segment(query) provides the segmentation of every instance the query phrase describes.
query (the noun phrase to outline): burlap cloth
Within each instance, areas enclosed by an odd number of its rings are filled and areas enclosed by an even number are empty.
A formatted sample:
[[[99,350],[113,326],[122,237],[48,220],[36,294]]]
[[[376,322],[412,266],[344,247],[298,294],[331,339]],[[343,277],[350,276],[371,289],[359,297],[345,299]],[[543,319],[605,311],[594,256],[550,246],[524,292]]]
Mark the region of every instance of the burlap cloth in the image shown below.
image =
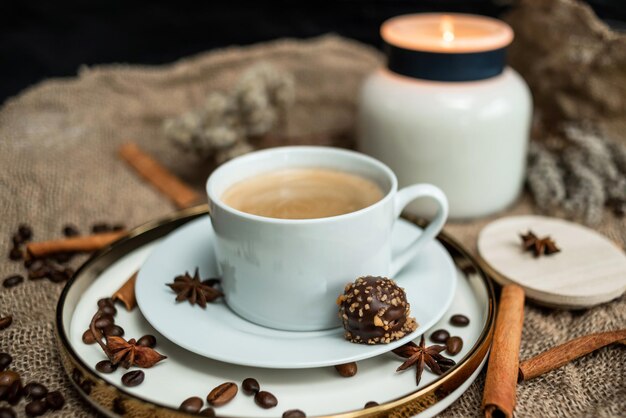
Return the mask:
[[[0,200],[2,252],[8,253],[11,236],[21,221],[32,225],[37,239],[59,238],[63,224],[73,223],[84,231],[96,221],[122,222],[134,226],[169,213],[174,209],[169,202],[141,181],[116,156],[116,149],[124,140],[133,139],[178,174],[201,190],[208,171],[201,163],[194,164],[165,141],[160,131],[161,120],[199,105],[209,90],[228,88],[242,71],[261,59],[293,73],[297,81],[297,102],[289,115],[287,127],[281,128],[291,135],[352,130],[354,122],[356,97],[362,77],[383,61],[377,50],[334,36],[329,36],[306,41],[280,41],[243,48],[232,48],[200,55],[170,65],[155,67],[111,65],[80,69],[77,78],[46,80],[7,102],[0,111]],[[518,386],[517,416],[626,416],[626,348],[613,346],[606,348],[535,380]],[[96,415],[95,411],[77,396],[62,372],[54,342],[53,324],[56,302],[62,286],[46,281],[28,282],[11,289],[0,288],[0,315],[13,314],[14,325],[0,334],[0,350],[14,354],[14,367],[28,380],[40,380],[52,388],[61,389],[68,401],[67,407],[53,415],[84,417]],[[527,304],[521,351],[522,360],[570,338],[593,332],[626,327],[626,297],[590,310],[574,312],[548,310]],[[484,373],[442,416],[478,416],[484,380]],[[489,219],[467,223],[450,223],[445,230],[474,251],[476,234]],[[626,223],[607,214],[599,230],[623,245],[626,240]],[[0,277],[23,271],[20,263],[9,262],[3,254],[0,263]],[[532,204],[523,198],[516,206],[498,216],[533,212]],[[23,415],[23,404],[17,409]]]

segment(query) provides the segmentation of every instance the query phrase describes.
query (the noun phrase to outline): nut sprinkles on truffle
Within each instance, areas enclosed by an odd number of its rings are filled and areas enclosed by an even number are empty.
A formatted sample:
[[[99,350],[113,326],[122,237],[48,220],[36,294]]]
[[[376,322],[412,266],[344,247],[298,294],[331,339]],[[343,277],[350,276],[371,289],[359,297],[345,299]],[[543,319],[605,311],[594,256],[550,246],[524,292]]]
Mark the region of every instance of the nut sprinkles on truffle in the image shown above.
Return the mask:
[[[365,276],[359,278],[353,283],[346,285],[344,293],[338,297],[339,312],[345,331],[345,338],[353,343],[372,344],[386,344],[399,339],[414,331],[418,327],[415,319],[410,316],[410,306],[406,299],[406,295],[403,289],[397,286],[393,280],[382,277]]]

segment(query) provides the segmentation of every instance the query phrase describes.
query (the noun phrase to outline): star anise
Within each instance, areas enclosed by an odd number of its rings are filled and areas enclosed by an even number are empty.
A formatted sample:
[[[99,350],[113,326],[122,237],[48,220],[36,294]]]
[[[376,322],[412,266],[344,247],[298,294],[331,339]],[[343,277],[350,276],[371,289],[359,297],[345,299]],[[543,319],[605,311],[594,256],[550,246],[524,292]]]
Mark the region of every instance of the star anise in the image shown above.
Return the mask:
[[[424,335],[422,335],[419,346],[412,341],[404,345],[393,350],[395,354],[407,359],[403,364],[398,367],[396,371],[402,371],[416,365],[416,385],[419,385],[425,364],[434,374],[441,375],[457,364],[451,359],[447,358],[440,354],[446,347],[442,345],[433,345],[426,348]]]
[[[197,304],[203,308],[206,307],[207,302],[211,302],[224,295],[212,286],[219,281],[215,279],[201,280],[198,271],[197,267],[193,277],[187,272],[183,275],[176,277],[173,283],[166,284],[177,293],[176,301],[179,302],[186,300],[188,300],[191,305]]]
[[[160,361],[167,358],[151,348],[143,346],[138,346],[135,339],[126,340],[120,337],[110,336],[106,338],[107,344],[110,354],[110,359],[113,364],[118,364],[127,369],[133,366],[144,368],[150,368]]]
[[[106,336],[106,344],[101,341],[102,335],[96,328],[95,323],[102,316],[101,312],[97,312],[92,319],[90,326],[90,330],[95,337],[95,339],[111,362],[116,365],[120,365],[127,369],[133,366],[144,368],[149,368],[168,357],[162,355],[152,348],[136,345],[136,339],[126,340],[120,337],[114,336]]]
[[[533,232],[529,230],[526,234],[520,234],[520,238],[522,239],[522,245],[525,251],[533,251],[536,258],[542,255],[542,254],[549,255],[560,252],[560,249],[557,247],[555,242],[548,236],[542,238],[538,238]]]

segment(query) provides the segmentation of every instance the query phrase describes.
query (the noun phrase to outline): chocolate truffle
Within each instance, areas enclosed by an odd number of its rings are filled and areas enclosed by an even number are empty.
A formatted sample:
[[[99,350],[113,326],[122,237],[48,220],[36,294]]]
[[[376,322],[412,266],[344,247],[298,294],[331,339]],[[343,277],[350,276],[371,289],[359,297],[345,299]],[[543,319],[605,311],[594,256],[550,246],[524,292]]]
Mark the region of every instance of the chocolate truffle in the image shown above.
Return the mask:
[[[346,285],[344,293],[338,297],[339,312],[345,331],[345,338],[353,343],[374,344],[386,344],[403,337],[417,328],[417,324],[414,318],[410,317],[410,306],[407,301],[405,292],[393,280],[383,277],[364,276],[359,278],[353,283]]]

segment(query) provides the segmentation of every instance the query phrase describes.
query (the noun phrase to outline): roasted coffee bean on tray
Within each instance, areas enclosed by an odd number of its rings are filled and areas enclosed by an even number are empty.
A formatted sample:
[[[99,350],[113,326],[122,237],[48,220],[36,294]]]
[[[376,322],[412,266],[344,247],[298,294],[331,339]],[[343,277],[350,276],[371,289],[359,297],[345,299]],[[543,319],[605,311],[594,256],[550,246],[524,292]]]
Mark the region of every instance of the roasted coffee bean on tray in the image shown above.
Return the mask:
[[[9,407],[0,407],[0,418],[16,418],[17,415],[13,409]]]
[[[145,375],[143,371],[139,370],[134,370],[136,371],[131,371],[124,374],[121,379],[123,384],[128,387],[132,387],[137,386],[144,381]]]
[[[367,408],[375,407],[380,405],[377,402],[373,401],[368,401],[364,406],[365,410]]]
[[[117,309],[112,305],[106,305],[104,306],[99,308],[100,312],[104,313],[102,314],[113,316],[117,314]]]
[[[64,396],[62,395],[60,391],[52,391],[47,394],[45,400],[50,409],[54,410],[58,410],[62,408],[64,406],[65,402]]]
[[[3,280],[3,286],[6,288],[10,288],[18,285],[24,281],[24,277],[18,274],[13,275],[9,276]]]
[[[114,320],[112,316],[110,315],[101,315],[95,322],[95,327],[99,329],[102,329],[114,324]]]
[[[97,304],[98,308],[102,308],[106,306],[109,306],[114,307],[114,301],[109,297],[105,298],[102,298],[98,300]]]
[[[334,366],[338,373],[343,377],[351,377],[357,374],[357,365],[354,361],[349,363],[337,365]]]
[[[449,332],[446,330],[442,329],[438,329],[431,334],[430,339],[432,342],[439,343],[445,343],[446,341],[450,336]]]
[[[1,372],[0,373],[0,386],[10,386],[13,382],[21,380],[20,376],[17,372],[10,370],[6,370]]]
[[[5,317],[0,317],[0,330],[6,329],[7,328],[12,324],[13,318],[11,315],[9,315]]]
[[[68,224],[63,227],[63,235],[66,237],[72,237],[80,235],[80,233],[77,227],[71,224]]]
[[[123,336],[125,332],[123,328],[117,325],[111,325],[106,327],[101,331],[103,332],[105,336],[115,336],[119,337]]]
[[[23,391],[24,396],[30,399],[35,400],[43,398],[48,394],[48,389],[43,385],[37,382],[31,382],[24,386]]]
[[[117,370],[118,366],[118,365],[112,363],[111,361],[107,360],[103,360],[99,362],[98,362],[95,367],[98,372],[106,374],[112,373]]]
[[[463,327],[467,326],[470,322],[469,318],[464,315],[460,314],[456,314],[451,317],[450,322],[453,326]]]
[[[4,353],[0,353],[0,372],[6,370],[11,363],[13,359],[11,355],[3,352]]]
[[[277,398],[271,393],[266,391],[260,391],[256,393],[254,399],[256,404],[262,408],[267,409],[277,406],[278,402]]]
[[[96,339],[90,329],[88,329],[83,333],[82,338],[83,343],[88,344],[92,344],[96,343]]]
[[[260,387],[259,383],[256,379],[252,378],[247,378],[243,380],[242,384],[242,388],[243,392],[249,395],[253,395],[257,393],[260,389]]]
[[[446,352],[451,355],[455,355],[459,353],[462,349],[463,345],[463,341],[460,337],[456,336],[454,336],[449,338],[446,342]]]
[[[199,397],[190,397],[181,403],[178,409],[184,412],[193,413],[198,413],[201,409],[204,403],[204,401]]]
[[[282,415],[282,418],[306,418],[306,414],[301,410],[297,409],[286,410]]]
[[[153,348],[155,347],[157,342],[155,336],[151,335],[148,334],[143,336],[137,341],[136,345],[146,347]]]
[[[28,417],[36,417],[40,416],[44,414],[48,411],[48,403],[44,400],[35,400],[25,405],[25,412]]]
[[[200,412],[199,415],[204,417],[215,418],[216,416],[214,409],[210,407],[207,407]]]
[[[215,406],[221,406],[231,401],[236,395],[238,391],[237,383],[231,382],[226,382],[219,385],[213,389],[211,391],[207,396],[207,401],[210,405]]]

